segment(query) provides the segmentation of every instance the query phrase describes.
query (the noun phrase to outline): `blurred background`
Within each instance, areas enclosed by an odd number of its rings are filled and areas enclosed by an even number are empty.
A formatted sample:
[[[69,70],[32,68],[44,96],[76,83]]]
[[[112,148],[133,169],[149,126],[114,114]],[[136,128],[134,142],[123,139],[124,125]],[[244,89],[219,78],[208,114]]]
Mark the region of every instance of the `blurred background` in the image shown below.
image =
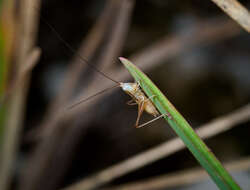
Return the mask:
[[[135,129],[134,126],[137,115],[137,106],[129,106],[125,103],[131,98],[118,88],[108,91],[89,100],[72,109],[66,109],[69,105],[114,85],[112,81],[95,71],[94,66],[113,79],[124,82],[133,81],[127,71],[118,60],[119,56],[129,58],[148,75],[193,127],[196,128],[214,119],[230,113],[248,104],[250,100],[250,35],[211,1],[190,0],[186,1],[158,0],[104,0],[82,1],[50,0],[19,2],[13,0],[1,4],[3,34],[5,34],[4,53],[5,59],[1,60],[1,73],[2,77],[0,118],[1,130],[1,163],[3,189],[45,190],[61,189],[144,151],[151,149],[176,137],[175,132],[161,119],[141,129]],[[188,150],[183,149],[168,156],[164,156],[127,173],[114,175],[112,179],[102,184],[95,178],[97,186],[89,189],[114,189],[122,184],[140,181],[142,183],[155,177],[191,169],[199,165]],[[233,128],[210,138],[205,141],[221,162],[232,162],[250,155],[249,142],[249,123],[248,118],[234,124]],[[243,187],[249,188],[249,171],[235,174]],[[157,189],[186,189],[185,183],[177,181],[171,188],[163,185]],[[216,189],[214,183],[204,183],[196,189]],[[145,113],[141,119],[141,123],[151,120],[152,116]],[[25,71],[20,62],[27,62],[31,64]],[[249,1],[241,1],[246,8],[250,6]],[[136,189],[132,185],[123,189]],[[82,58],[93,66],[86,65]],[[193,183],[202,181],[193,179]],[[192,189],[196,187],[186,186]]]

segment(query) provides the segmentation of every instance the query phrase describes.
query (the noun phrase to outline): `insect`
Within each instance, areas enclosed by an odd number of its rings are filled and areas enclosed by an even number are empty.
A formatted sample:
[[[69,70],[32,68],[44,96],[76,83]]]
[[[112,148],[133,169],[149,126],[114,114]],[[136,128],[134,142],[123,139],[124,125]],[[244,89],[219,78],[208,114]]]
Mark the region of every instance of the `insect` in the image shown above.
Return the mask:
[[[89,66],[94,70],[105,77],[106,78],[116,83],[117,85],[99,92],[89,97],[79,101],[72,105],[67,108],[71,109],[83,102],[87,101],[95,96],[99,95],[108,90],[117,87],[119,87],[132,98],[131,100],[126,103],[129,105],[138,105],[138,113],[137,118],[135,123],[135,127],[138,128],[142,127],[159,119],[165,116],[171,117],[169,113],[165,114],[160,114],[157,109],[154,105],[150,99],[154,97],[147,97],[143,91],[140,87],[140,84],[137,82],[131,83],[127,83],[119,82],[113,79],[101,71],[91,64],[84,58],[79,54],[77,54],[77,51],[72,48],[69,44],[69,43],[64,40],[59,33],[55,30],[53,26],[49,23],[41,16],[42,21],[46,24],[57,37],[72,53],[76,53],[79,58],[81,61]],[[143,112],[144,111],[145,111],[149,114],[155,117],[155,118],[143,124],[139,125],[140,118]],[[119,57],[120,61],[126,60],[125,58]]]
[[[137,128],[142,127],[140,126],[139,125],[139,121],[140,117],[144,110],[148,113],[156,117],[160,115],[156,108],[151,101],[150,98],[147,98],[143,91],[140,88],[140,87],[139,83],[120,83],[120,86],[124,92],[125,92],[132,97],[132,98],[133,99],[126,103],[129,105],[134,105],[138,104],[138,114],[135,126]]]
[[[140,84],[137,82],[131,83],[127,83],[119,82],[118,81],[119,85],[106,89],[85,99],[81,100],[74,104],[69,107],[69,109],[71,109],[80,104],[90,99],[95,96],[100,94],[107,90],[111,89],[118,86],[133,99],[127,102],[128,105],[138,105],[138,113],[135,125],[136,128],[139,128],[144,126],[166,115],[169,117],[172,117],[168,114],[164,114],[160,115],[160,114],[157,110],[157,109],[151,101],[150,99],[154,97],[147,97],[140,87]],[[157,117],[156,118],[147,122],[143,124],[139,125],[140,118],[143,112],[144,111],[145,111],[149,114],[155,117]],[[119,58],[121,60],[126,58]]]

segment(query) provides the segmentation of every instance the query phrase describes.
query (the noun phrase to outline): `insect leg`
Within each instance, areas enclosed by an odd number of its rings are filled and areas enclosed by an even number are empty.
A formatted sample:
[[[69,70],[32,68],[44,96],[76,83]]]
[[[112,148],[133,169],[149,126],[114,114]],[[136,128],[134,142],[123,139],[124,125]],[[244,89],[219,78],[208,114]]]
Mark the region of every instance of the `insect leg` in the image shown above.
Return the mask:
[[[165,116],[168,116],[170,114],[168,113],[164,114],[163,114],[145,123],[138,126],[136,126],[136,128],[140,128],[145,126],[161,118]]]
[[[137,105],[137,103],[132,99],[127,102],[125,103],[128,105],[132,106],[133,105]]]
[[[136,122],[135,127],[138,128],[140,118],[144,110],[144,101],[143,101],[139,104],[138,105],[138,114]]]

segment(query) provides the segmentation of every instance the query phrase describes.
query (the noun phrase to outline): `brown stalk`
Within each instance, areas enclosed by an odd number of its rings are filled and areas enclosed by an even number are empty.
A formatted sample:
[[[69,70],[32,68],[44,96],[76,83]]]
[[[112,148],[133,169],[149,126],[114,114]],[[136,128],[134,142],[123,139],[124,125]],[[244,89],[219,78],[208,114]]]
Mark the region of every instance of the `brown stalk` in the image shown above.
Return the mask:
[[[66,74],[64,83],[62,89],[58,94],[57,98],[50,104],[47,113],[44,120],[40,126],[36,129],[35,129],[34,133],[30,133],[30,136],[35,136],[35,139],[37,134],[42,135],[48,133],[54,127],[50,127],[55,125],[59,119],[58,115],[60,115],[60,111],[57,111],[62,109],[62,105],[65,105],[71,95],[81,73],[88,68],[79,58],[79,55],[87,60],[91,62],[91,60],[98,48],[102,43],[113,20],[112,18],[114,17],[113,12],[116,10],[118,1],[113,0],[109,0],[106,5],[104,9],[96,22],[84,40],[79,50],[76,54],[78,54],[73,59],[71,64],[70,64]]]
[[[113,25],[114,26],[110,26],[111,29],[109,37],[110,38],[107,43],[105,47],[103,49],[106,51],[102,51],[100,56],[98,60],[102,63],[100,68],[101,70],[105,70],[106,73],[108,73],[112,70],[110,70],[110,66],[114,65],[115,62],[117,62],[117,57],[119,56],[123,46],[129,26],[130,26],[130,18],[132,13],[134,2],[134,1],[123,0],[120,4],[120,7],[117,8],[117,14],[116,19]]]
[[[98,58],[97,62],[100,62],[96,64],[101,66],[97,69],[104,71],[105,69],[105,73],[112,73],[113,69],[109,67],[114,63],[115,60],[117,63],[117,58],[121,51],[125,38],[128,29],[130,17],[133,6],[133,1],[129,0],[121,0],[119,1],[119,5],[116,0],[112,0],[111,2],[113,2],[116,6],[116,10],[117,14],[113,24],[110,24],[112,29],[109,32],[109,39],[102,49],[104,49],[101,54]],[[88,84],[88,87],[83,89],[84,93],[91,91],[96,92],[96,90],[103,88],[103,77],[97,76]],[[51,129],[52,131],[53,125],[49,126],[51,127],[43,127],[49,130],[43,133],[48,134]],[[68,101],[64,102],[63,107],[59,108],[65,110],[65,106],[67,102]],[[53,118],[58,118],[54,115],[57,115],[58,111],[53,113]],[[81,64],[81,67],[85,66],[84,63],[77,62],[79,63],[77,64]],[[72,89],[66,89],[72,91],[73,87],[72,82],[70,88]],[[109,86],[111,82],[107,80],[109,79],[105,79],[107,82]],[[77,73],[72,72],[72,74],[77,75]],[[78,67],[77,71],[78,73],[80,69]],[[98,75],[100,74],[96,73],[94,74]],[[63,94],[65,94],[63,89]],[[113,14],[112,17],[114,17]],[[84,57],[86,56],[81,56]],[[68,111],[67,109],[66,112]]]
[[[41,54],[41,49],[36,47],[29,53],[31,54],[27,56],[27,60],[25,61],[25,65],[21,68],[20,69],[17,74],[15,78],[11,84],[10,84],[5,93],[1,99],[0,101],[0,105],[6,103],[8,97],[10,97],[13,92],[19,85],[21,85],[22,81],[25,80],[25,77],[30,75],[31,72],[38,62],[39,59]]]
[[[62,94],[51,107],[49,115],[47,119],[43,124],[46,136],[38,147],[30,161],[31,164],[25,174],[25,176],[22,180],[21,189],[53,189],[57,187],[58,183],[67,169],[67,165],[73,154],[73,148],[68,148],[70,143],[70,147],[77,142],[76,140],[78,135],[71,137],[71,133],[66,131],[72,130],[63,128],[62,127],[67,120],[63,114],[64,108],[62,105],[66,105],[67,100],[73,91],[79,75],[86,64],[79,62],[79,57],[76,57],[68,74],[69,79],[64,83],[64,88],[60,94]],[[109,38],[107,48],[103,56],[106,60],[101,67],[107,67],[114,58],[118,55],[125,37],[126,31],[129,25],[128,19],[130,18],[133,1],[123,0],[118,1],[116,0],[110,0],[102,15],[106,15],[104,20],[104,16],[101,16],[100,19],[94,27],[92,32],[80,50],[85,52],[80,56],[89,59],[92,57],[99,47],[106,36],[102,34],[105,33],[106,35],[115,36]],[[47,180],[47,173],[46,169],[51,169],[51,164],[56,167],[56,172],[49,176],[50,180]],[[111,33],[106,31],[111,27],[109,26],[113,26]],[[67,142],[62,139],[71,139]],[[93,81],[99,80],[97,76]],[[59,143],[63,149],[58,148]],[[57,157],[61,157],[59,162]],[[46,179],[46,182],[40,182]],[[39,186],[44,183],[43,187]],[[56,106],[58,110],[55,110]],[[64,154],[66,150],[67,154]],[[32,181],[30,177],[30,176],[32,176]]]
[[[145,190],[160,189],[164,189],[176,187],[180,186],[189,185],[194,183],[201,182],[200,181],[208,178],[208,176],[204,169],[200,168],[192,168],[194,169],[189,169],[182,171],[159,176],[136,182],[130,183],[115,187],[109,187],[101,189],[103,190],[128,190],[126,189],[133,190]],[[247,171],[250,167],[250,157],[245,157],[247,158],[241,158],[235,161],[227,162],[223,164],[228,171],[232,172]]]
[[[211,0],[227,14],[233,19],[243,28],[248,32],[250,32],[250,14],[248,10],[239,2],[236,0]]]
[[[130,172],[134,171],[147,165],[153,162],[166,157],[172,154],[185,148],[186,147],[183,143],[182,140],[177,137],[175,138],[155,147],[127,159],[106,169],[102,170],[102,171],[84,179],[83,180],[63,189],[64,190],[78,190],[85,189],[83,190],[93,189],[105,184],[109,182]],[[250,117],[250,106],[249,104],[231,113],[224,116],[218,118],[206,124],[199,127],[196,131],[199,136],[204,139],[209,138],[226,131],[229,130],[238,124],[244,122],[249,121]]]
[[[4,138],[1,163],[0,178],[0,189],[3,190],[8,189],[11,181],[13,165],[16,157],[16,152],[18,148],[18,140],[22,126],[23,119],[25,110],[25,101],[29,83],[30,76],[30,72],[26,70],[25,77],[21,77],[24,68],[26,68],[26,61],[28,61],[34,50],[34,45],[36,37],[37,26],[38,20],[37,10],[34,10],[34,6],[39,7],[40,3],[39,0],[36,1],[32,0],[24,0],[20,2],[20,14],[18,18],[19,20],[17,28],[18,32],[15,32],[18,36],[16,40],[17,44],[15,46],[15,59],[14,72],[18,74],[17,78],[21,80],[18,85],[14,88],[8,100],[8,113],[6,118],[6,122],[4,134]],[[33,61],[38,61],[36,60],[30,60]]]

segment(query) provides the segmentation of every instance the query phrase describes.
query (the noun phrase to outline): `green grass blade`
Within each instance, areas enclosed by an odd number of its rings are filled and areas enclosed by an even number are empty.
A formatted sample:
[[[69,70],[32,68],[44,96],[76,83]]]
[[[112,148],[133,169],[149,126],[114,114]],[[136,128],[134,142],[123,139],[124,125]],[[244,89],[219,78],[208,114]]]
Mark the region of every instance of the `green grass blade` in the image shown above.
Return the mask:
[[[128,60],[124,58],[120,58],[121,61],[134,78],[141,86],[141,87],[148,97],[153,97],[152,101],[159,111],[163,114],[169,113],[171,116],[171,118],[164,116],[165,119],[176,133],[180,137],[191,152],[201,165],[208,173],[219,188],[225,190],[238,190],[240,189],[239,185],[235,182],[231,176],[211,151],[194,131],[187,121],[183,117],[175,108],[163,94],[144,73],[132,63]]]

